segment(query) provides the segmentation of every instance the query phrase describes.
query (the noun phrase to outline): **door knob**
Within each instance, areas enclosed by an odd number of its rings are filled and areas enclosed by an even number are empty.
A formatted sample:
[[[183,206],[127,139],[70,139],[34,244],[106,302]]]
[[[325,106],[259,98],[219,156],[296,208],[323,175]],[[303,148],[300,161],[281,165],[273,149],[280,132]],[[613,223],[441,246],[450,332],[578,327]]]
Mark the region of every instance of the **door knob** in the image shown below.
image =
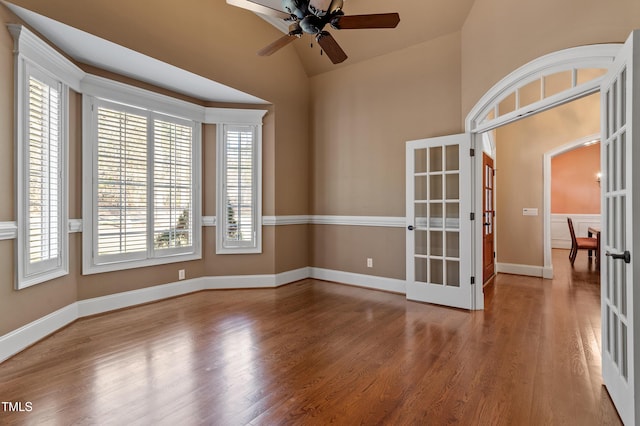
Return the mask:
[[[606,256],[610,256],[611,258],[616,259],[624,260],[625,263],[629,264],[631,261],[631,256],[629,251],[624,251],[626,252],[618,254],[614,253],[606,252],[605,254]]]
[[[414,226],[410,225],[406,228],[410,231],[413,231],[415,229]]]

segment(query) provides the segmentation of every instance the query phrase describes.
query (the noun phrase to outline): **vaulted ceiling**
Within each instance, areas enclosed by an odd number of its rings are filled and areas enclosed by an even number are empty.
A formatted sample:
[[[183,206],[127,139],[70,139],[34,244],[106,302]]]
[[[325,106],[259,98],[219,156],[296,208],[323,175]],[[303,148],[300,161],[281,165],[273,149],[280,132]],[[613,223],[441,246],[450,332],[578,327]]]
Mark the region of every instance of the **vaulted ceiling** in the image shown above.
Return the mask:
[[[335,65],[325,56],[320,56],[320,50],[315,44],[311,49],[310,44],[315,40],[309,35],[305,35],[301,40],[296,40],[293,44],[307,72],[311,76],[401,49],[452,33],[460,30],[475,0],[398,0],[394,1],[382,0],[345,0],[343,11],[348,15],[393,12],[398,12],[402,20],[396,29],[329,30],[349,57],[344,63]],[[260,3],[277,6],[281,0],[255,0]],[[262,47],[274,40],[258,40],[255,46]]]

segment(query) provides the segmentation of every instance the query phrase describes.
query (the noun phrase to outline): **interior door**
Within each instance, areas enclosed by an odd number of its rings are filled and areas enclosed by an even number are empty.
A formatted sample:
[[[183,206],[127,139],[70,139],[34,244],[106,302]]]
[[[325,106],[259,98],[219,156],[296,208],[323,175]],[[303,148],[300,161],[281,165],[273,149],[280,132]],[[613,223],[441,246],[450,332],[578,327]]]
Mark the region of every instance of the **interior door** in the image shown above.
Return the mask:
[[[640,151],[632,148],[640,143],[634,129],[639,129],[640,109],[639,99],[640,91],[640,34],[637,30],[629,37],[603,81],[601,88],[602,131],[601,156],[602,178],[602,218],[601,243],[604,254],[601,263],[602,347],[602,366],[604,383],[624,423],[633,424],[640,420],[639,411],[640,407],[639,394],[634,391],[639,383],[640,364],[636,365],[635,343],[640,341],[638,335],[640,315],[636,315],[636,306],[640,307],[639,292],[634,292],[634,283],[640,280],[633,275],[640,270],[638,260],[633,251],[634,242],[640,238],[640,227],[633,224],[632,217],[635,190],[640,188],[634,181],[640,177],[640,169],[631,167],[640,161]]]
[[[495,214],[494,201],[494,163],[492,158],[484,152],[483,154],[483,245],[483,282],[487,282],[495,273],[494,241],[494,218]]]
[[[471,240],[471,159],[470,155],[471,135],[463,134],[406,142],[406,190],[407,246],[406,253],[407,299],[468,309],[472,309],[471,260],[472,249]]]

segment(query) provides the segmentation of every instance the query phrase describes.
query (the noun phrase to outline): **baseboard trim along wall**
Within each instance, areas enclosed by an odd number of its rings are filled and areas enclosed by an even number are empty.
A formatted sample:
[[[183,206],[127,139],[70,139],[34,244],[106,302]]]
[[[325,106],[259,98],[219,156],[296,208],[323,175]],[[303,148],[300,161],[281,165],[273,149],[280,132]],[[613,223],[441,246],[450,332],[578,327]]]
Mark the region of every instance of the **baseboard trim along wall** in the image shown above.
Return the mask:
[[[542,278],[549,279],[553,279],[553,268],[551,267],[536,266],[530,265],[511,264],[501,263],[496,263],[496,272],[509,274],[529,276]]]
[[[406,281],[402,280],[361,274],[312,267],[310,268],[311,278],[356,286],[370,289],[379,290],[402,294],[406,294]]]
[[[166,284],[84,300],[73,303],[0,337],[0,363],[78,319],[85,317],[192,293],[207,290],[266,288],[276,288],[294,282],[308,278],[330,281],[366,288],[405,294],[405,281],[401,280],[311,267],[306,267],[277,274],[237,276],[203,277]]]

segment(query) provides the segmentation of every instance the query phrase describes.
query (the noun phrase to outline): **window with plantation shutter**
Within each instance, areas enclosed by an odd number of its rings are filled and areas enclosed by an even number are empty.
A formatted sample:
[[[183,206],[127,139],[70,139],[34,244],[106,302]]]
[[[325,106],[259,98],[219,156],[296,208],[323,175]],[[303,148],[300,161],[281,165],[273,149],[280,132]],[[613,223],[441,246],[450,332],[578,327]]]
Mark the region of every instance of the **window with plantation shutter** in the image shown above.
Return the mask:
[[[92,162],[92,188],[85,205],[88,227],[92,230],[84,235],[86,245],[93,247],[90,253],[85,252],[84,273],[95,273],[189,260],[200,258],[200,238],[197,232],[199,197],[197,193],[199,138],[196,122],[166,115],[147,109],[126,105],[85,95],[85,113],[91,118],[88,122],[90,143],[88,157]]]
[[[99,106],[97,110],[98,141],[97,152],[97,257],[106,260],[110,256],[112,261],[127,259],[146,258],[147,240],[147,117],[124,110]]]
[[[261,252],[260,163],[260,146],[257,134],[257,125],[234,125],[224,124],[219,135],[218,156],[219,160],[218,169],[218,177],[220,184],[218,202],[217,253],[254,253]]]
[[[18,204],[19,252],[17,288],[22,288],[66,274],[68,270],[66,256],[66,183],[64,170],[66,150],[65,141],[63,137],[63,107],[64,87],[62,83],[33,65],[24,67],[23,81],[20,82],[23,110],[18,112],[22,135],[18,139],[19,167]]]
[[[170,251],[174,249],[191,246],[193,233],[193,227],[191,219],[193,215],[192,207],[193,195],[192,180],[192,165],[193,161],[192,150],[193,131],[191,127],[161,120],[154,120],[155,139],[154,162],[154,248],[159,251]]]

